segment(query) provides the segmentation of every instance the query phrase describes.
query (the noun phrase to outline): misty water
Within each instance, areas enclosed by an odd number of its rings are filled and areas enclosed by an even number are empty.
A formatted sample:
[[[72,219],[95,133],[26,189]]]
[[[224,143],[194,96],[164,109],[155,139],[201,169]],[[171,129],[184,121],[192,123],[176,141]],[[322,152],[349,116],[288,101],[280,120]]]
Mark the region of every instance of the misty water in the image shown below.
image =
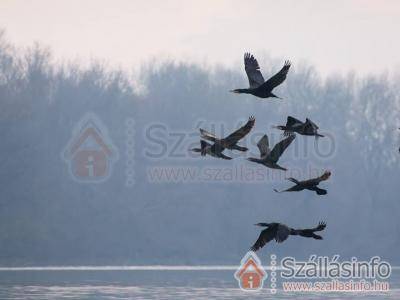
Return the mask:
[[[311,292],[283,292],[280,287],[281,279],[277,283],[278,287],[276,294],[271,294],[267,279],[262,290],[254,292],[245,292],[239,289],[238,284],[233,275],[235,269],[229,270],[164,270],[92,270],[88,271],[83,269],[79,270],[35,271],[0,271],[0,299],[33,299],[42,300],[47,299],[51,300],[62,299],[202,299],[241,299],[245,298],[260,299],[368,299],[400,299],[400,269],[393,270],[389,280],[390,290],[386,292],[348,292],[344,293],[332,292],[315,293]]]

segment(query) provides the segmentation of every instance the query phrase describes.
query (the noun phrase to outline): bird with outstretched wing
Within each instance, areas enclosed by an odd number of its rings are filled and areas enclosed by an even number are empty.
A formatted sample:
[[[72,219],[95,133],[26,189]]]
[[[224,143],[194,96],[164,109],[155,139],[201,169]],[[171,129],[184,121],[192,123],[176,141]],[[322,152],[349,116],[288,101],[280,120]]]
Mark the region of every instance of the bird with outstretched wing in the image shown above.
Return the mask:
[[[234,145],[240,140],[246,136],[251,130],[254,127],[255,123],[255,118],[252,116],[251,116],[246,124],[228,136],[222,139],[222,144],[227,145]]]
[[[260,152],[260,158],[249,157],[247,160],[261,164],[269,168],[278,169],[286,171],[286,168],[281,167],[277,163],[280,157],[291,143],[292,143],[295,138],[294,134],[287,137],[275,145],[273,149],[270,151],[268,136],[264,135],[257,144]]]
[[[305,190],[305,189],[316,192],[319,195],[325,195],[327,194],[327,190],[318,187],[319,183],[326,180],[331,176],[331,172],[329,171],[325,171],[321,176],[314,178],[306,180],[300,181],[296,179],[291,177],[286,179],[292,182],[296,184],[295,185],[285,190],[279,191],[275,189],[274,190],[274,191],[279,193],[286,192],[295,192]]]
[[[274,94],[272,90],[279,85],[286,79],[289,69],[291,65],[290,61],[285,61],[284,65],[280,71],[266,81],[265,81],[260,69],[258,62],[253,55],[249,53],[244,53],[244,62],[246,74],[248,78],[249,84],[249,88],[243,88],[231,90],[231,92],[239,94],[250,94],[260,98],[281,98]]]
[[[244,61],[245,69],[249,82],[250,89],[251,88],[256,88],[263,84],[265,81],[261,72],[260,69],[259,65],[257,61],[252,54],[248,53],[244,53]]]
[[[303,122],[291,116],[288,116],[287,119],[286,126],[289,127],[293,127],[302,126],[303,124]]]
[[[274,239],[278,243],[282,243],[291,235],[299,236],[316,239],[317,240],[323,240],[322,236],[315,234],[315,232],[322,231],[326,228],[326,222],[319,222],[318,226],[308,229],[295,229],[291,228],[284,224],[280,223],[260,223],[254,224],[258,226],[267,227],[267,228],[261,231],[257,240],[250,249],[252,251],[256,251],[265,246],[266,244]]]
[[[276,163],[279,159],[280,157],[287,148],[293,141],[295,139],[295,135],[293,134],[292,134],[275,145],[269,155],[271,161]]]
[[[291,65],[290,61],[286,60],[288,61],[285,61],[284,65],[280,71],[270,78],[264,83],[260,86],[260,88],[264,88],[271,91],[276,87],[282,83],[283,83],[287,76],[289,69]]]
[[[269,148],[269,140],[267,135],[265,135],[258,141],[257,146],[259,149],[261,159],[262,158],[266,157],[270,152],[271,150]]]
[[[261,232],[258,238],[254,244],[250,249],[255,252],[256,251],[265,246],[268,242],[272,241],[275,237],[275,228],[271,227],[269,227],[261,231]]]
[[[212,133],[200,128],[201,142],[201,148],[194,148],[190,151],[196,152],[200,152],[202,156],[208,155],[229,160],[233,158],[227,156],[222,153],[226,149],[242,151],[247,151],[248,148],[240,146],[237,143],[247,135],[255,125],[255,119],[252,115],[248,120],[246,124],[237,130],[226,137],[221,139],[217,137]],[[206,140],[213,142],[213,144],[210,144],[205,141]]]

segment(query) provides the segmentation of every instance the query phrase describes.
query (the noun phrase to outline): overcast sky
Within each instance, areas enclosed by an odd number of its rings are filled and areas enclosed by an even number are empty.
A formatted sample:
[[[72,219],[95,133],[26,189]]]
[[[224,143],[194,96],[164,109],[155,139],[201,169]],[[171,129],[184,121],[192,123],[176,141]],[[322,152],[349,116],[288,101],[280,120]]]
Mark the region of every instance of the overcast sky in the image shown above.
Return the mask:
[[[241,63],[243,52],[247,50],[259,55],[266,54],[279,59],[290,59],[294,63],[304,61],[314,64],[323,75],[333,72],[346,72],[353,69],[361,73],[393,71],[400,66],[400,1],[393,0],[287,1],[223,1],[219,0],[179,1],[89,0],[85,1],[79,0],[0,0],[0,27],[6,30],[8,39],[19,46],[24,46],[36,41],[51,47],[56,58],[79,58],[84,61],[93,58],[106,59],[113,63],[125,66],[135,65],[155,57],[188,60],[202,63],[230,65]]]

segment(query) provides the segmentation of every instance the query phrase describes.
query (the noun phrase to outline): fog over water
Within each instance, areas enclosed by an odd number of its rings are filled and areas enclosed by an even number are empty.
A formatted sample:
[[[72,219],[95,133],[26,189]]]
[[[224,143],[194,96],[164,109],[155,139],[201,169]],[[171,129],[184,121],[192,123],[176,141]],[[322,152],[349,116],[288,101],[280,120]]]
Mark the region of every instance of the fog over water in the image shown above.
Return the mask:
[[[292,237],[282,244],[270,243],[260,253],[262,260],[274,252],[280,257],[287,255],[303,258],[313,254],[366,258],[379,254],[394,265],[399,265],[400,231],[398,185],[400,135],[398,118],[400,79],[381,74],[362,76],[355,72],[344,77],[331,75],[323,79],[311,65],[293,63],[287,79],[275,92],[285,100],[261,100],[254,97],[229,93],[230,89],[248,86],[243,69],[236,70],[165,61],[142,68],[134,81],[129,73],[103,67],[101,63],[93,63],[88,67],[66,63],[62,65],[53,62],[51,51],[41,45],[18,51],[4,36],[0,34],[0,152],[1,156],[0,183],[0,262],[1,266],[52,265],[190,265],[195,264],[236,265],[258,236],[259,229],[252,225],[258,222],[282,222],[296,228],[314,227],[322,219],[328,224],[321,241]],[[83,183],[73,179],[64,155],[75,130],[87,113],[95,117],[116,154],[110,176],[102,183]],[[300,136],[281,158],[281,164],[289,169],[288,173],[264,169],[244,159],[257,154],[256,142],[262,134],[268,133],[272,145],[282,139],[281,132],[270,126],[284,124],[289,114],[304,121],[307,116],[315,122],[326,137],[318,139]],[[208,157],[199,157],[187,150],[199,143],[199,126],[220,135],[227,134],[245,122],[253,114],[256,119],[255,129],[240,143],[249,147],[249,154],[226,153],[235,159],[224,161]],[[282,189],[290,186],[289,175],[302,179],[321,174],[326,168],[332,171],[332,178],[320,185],[328,190],[326,197],[310,192],[276,194],[272,188]],[[258,59],[265,75],[276,72],[283,62],[273,57],[262,56]],[[141,82],[140,90],[134,83]]]

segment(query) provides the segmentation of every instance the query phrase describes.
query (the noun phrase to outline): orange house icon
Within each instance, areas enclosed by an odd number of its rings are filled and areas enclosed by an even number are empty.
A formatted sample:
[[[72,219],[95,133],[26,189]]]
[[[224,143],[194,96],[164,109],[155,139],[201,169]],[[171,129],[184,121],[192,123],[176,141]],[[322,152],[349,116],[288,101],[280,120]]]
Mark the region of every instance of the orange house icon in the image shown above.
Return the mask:
[[[236,272],[235,271],[234,277],[238,280],[239,286],[242,290],[249,291],[254,291],[259,290],[263,287],[263,283],[267,276],[265,271],[261,264],[260,260],[254,252],[248,252],[243,258],[240,266]]]
[[[98,182],[103,181],[109,177],[111,170],[112,164],[117,158],[117,153],[108,136],[106,128],[102,125],[101,121],[93,114],[89,113],[81,120],[75,130],[72,138],[68,144],[64,154],[64,158],[68,164],[70,172],[75,180],[87,182]]]

